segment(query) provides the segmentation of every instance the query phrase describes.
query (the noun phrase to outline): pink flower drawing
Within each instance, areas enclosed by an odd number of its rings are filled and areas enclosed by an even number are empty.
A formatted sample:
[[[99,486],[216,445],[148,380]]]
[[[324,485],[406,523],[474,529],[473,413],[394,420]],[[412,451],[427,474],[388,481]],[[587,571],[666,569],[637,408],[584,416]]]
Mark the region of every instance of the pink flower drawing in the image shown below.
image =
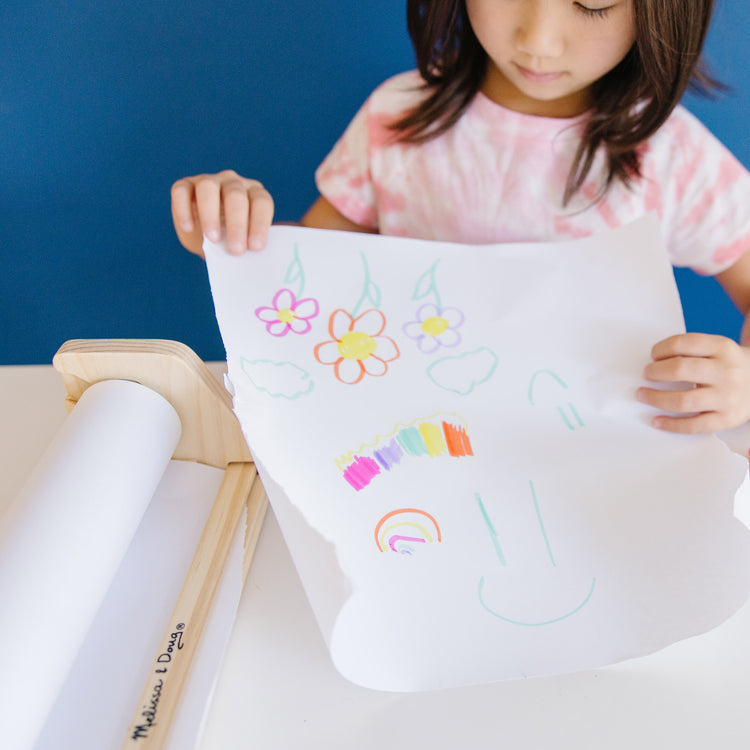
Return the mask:
[[[258,307],[255,311],[255,315],[266,324],[266,329],[271,335],[279,337],[284,336],[291,331],[296,334],[307,334],[311,329],[311,320],[319,314],[319,305],[316,299],[311,298],[297,299],[291,290],[282,287],[274,296],[270,307]]]
[[[392,339],[382,335],[386,322],[383,313],[376,309],[371,309],[354,318],[342,308],[332,313],[329,319],[329,332],[332,338],[317,345],[314,350],[315,359],[322,364],[333,366],[335,377],[341,382],[347,384],[357,384],[367,375],[378,377],[385,375],[388,369],[388,363],[398,358],[400,354],[398,347]]]

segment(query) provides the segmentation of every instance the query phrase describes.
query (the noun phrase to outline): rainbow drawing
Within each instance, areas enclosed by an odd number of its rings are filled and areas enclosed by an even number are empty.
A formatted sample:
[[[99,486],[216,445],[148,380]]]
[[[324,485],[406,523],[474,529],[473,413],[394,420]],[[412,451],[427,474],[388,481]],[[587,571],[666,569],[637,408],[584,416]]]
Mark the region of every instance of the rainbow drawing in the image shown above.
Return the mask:
[[[378,547],[382,552],[393,552],[412,556],[420,545],[430,544],[442,541],[440,529],[434,517],[425,511],[412,508],[405,508],[392,511],[381,518],[375,529],[375,540]]]
[[[343,472],[343,477],[355,490],[359,491],[371,483],[373,478],[385,471],[390,472],[405,460],[412,458],[424,457],[435,458],[446,456],[457,458],[474,455],[465,422],[458,415],[438,413],[427,418],[418,418],[406,425],[400,424],[388,435],[378,435],[372,443],[363,444],[355,451],[351,451],[336,460],[337,467]]]

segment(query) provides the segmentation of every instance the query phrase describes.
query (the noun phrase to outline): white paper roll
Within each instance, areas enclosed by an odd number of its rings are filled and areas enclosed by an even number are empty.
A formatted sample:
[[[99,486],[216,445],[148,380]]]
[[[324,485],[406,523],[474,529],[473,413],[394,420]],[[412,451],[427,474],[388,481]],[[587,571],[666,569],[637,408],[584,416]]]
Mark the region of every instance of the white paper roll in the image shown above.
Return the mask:
[[[123,381],[105,381],[88,387],[0,522],[0,724],[3,728],[3,746],[17,750],[31,748],[58,693],[179,440],[181,422],[168,401],[139,384]]]

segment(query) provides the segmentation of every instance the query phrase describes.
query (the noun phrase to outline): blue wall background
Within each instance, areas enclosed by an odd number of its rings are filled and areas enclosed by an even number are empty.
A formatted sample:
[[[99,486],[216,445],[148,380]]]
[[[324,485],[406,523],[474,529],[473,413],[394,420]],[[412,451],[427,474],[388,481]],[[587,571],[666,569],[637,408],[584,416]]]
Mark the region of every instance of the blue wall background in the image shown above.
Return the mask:
[[[279,220],[296,220],[315,197],[313,171],[371,89],[389,75],[414,66],[405,26],[404,0],[380,0],[376,3],[311,0],[139,1],[125,3],[5,0],[0,8],[0,123],[0,239],[3,261],[0,282],[0,364],[47,363],[67,338],[169,338],[185,342],[206,360],[224,358],[203,263],[181,249],[173,233],[169,208],[169,186],[180,176],[229,168],[262,180],[275,196]],[[736,90],[716,101],[687,100],[688,105],[750,167],[750,140],[746,134],[749,4],[744,0],[720,0],[706,52],[715,72]],[[678,272],[689,328],[736,336],[739,317],[713,281]]]

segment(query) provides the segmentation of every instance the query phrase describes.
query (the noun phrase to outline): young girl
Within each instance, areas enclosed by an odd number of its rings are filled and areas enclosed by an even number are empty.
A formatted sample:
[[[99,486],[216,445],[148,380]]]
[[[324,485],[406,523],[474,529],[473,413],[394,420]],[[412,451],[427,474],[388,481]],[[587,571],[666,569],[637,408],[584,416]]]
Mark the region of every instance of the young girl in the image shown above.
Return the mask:
[[[701,54],[713,0],[407,0],[407,16],[419,70],[394,77],[374,91],[315,175],[321,195],[300,222],[305,226],[471,243],[538,241],[586,236],[632,221],[650,211],[657,211],[671,263],[715,276],[744,315],[750,314],[750,211],[750,175],[678,101],[690,83],[704,89],[714,84],[702,66]],[[656,428],[683,433],[711,432],[736,426],[750,419],[750,323],[745,324],[738,344],[725,337],[692,333],[674,336],[656,344],[644,374],[650,382],[674,384],[671,389],[639,388],[637,398],[663,412],[653,418]],[[263,248],[273,218],[273,200],[260,183],[229,171],[180,179],[172,188],[172,211],[178,238],[187,249],[201,255],[202,237],[220,238],[222,215],[230,252]]]

